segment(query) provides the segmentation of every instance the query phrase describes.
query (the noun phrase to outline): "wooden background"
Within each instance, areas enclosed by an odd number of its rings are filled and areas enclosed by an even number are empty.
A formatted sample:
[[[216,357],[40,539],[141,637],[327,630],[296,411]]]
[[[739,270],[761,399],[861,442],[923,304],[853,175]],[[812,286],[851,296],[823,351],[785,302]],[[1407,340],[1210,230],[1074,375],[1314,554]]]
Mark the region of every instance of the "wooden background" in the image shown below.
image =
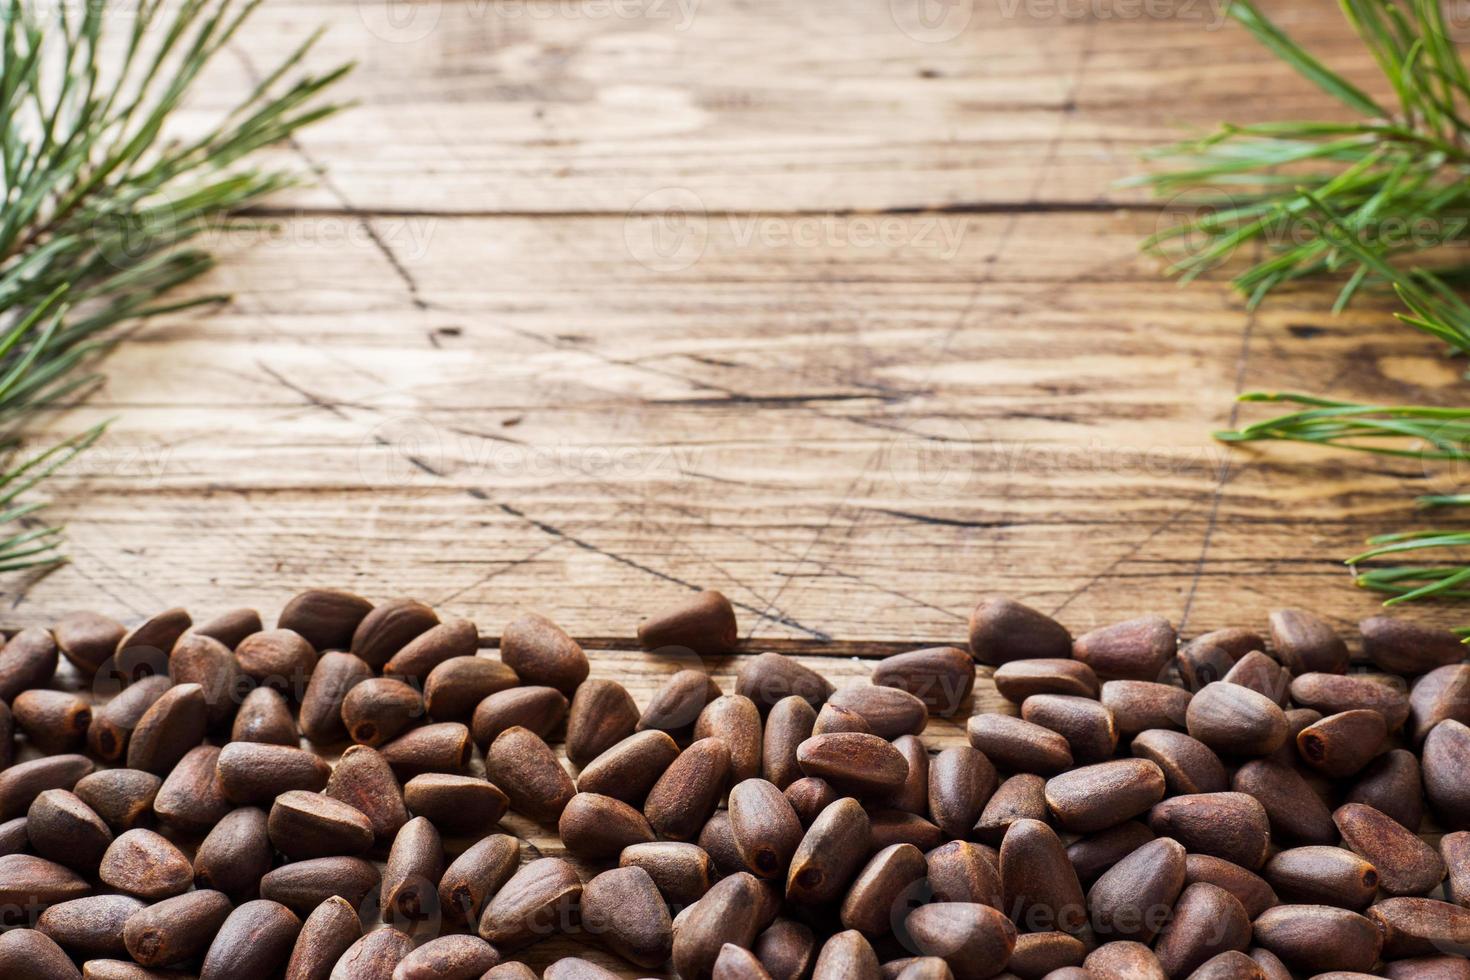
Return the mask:
[[[1236,391],[1277,387],[1388,401],[1463,398],[1458,366],[1370,305],[1334,318],[1321,291],[1283,295],[1252,316],[1222,282],[1179,289],[1135,246],[1164,219],[1142,191],[1116,189],[1146,146],[1223,120],[1334,114],[1335,106],[1198,0],[953,0],[937,27],[919,27],[917,0],[274,0],[264,5],[213,78],[198,113],[226,103],[310,29],[329,28],[312,64],[360,63],[340,93],[362,104],[279,152],[278,163],[326,173],[249,223],[218,230],[222,265],[200,288],[234,293],[226,308],[149,323],[107,361],[108,386],[86,405],[58,414],[42,439],[117,416],[106,444],[71,467],[54,512],[70,524],[72,565],[38,581],[6,582],[7,624],[40,623],[80,606],[134,619],[177,602],[202,615],[236,603],[273,610],[301,585],[331,583],[378,597],[408,593],[476,620],[490,636],[519,608],[542,609],[580,637],[627,638],[646,609],[701,586],[728,593],[754,646],[835,641],[845,650],[958,641],[977,593],[1005,591],[1058,616],[1076,631],[1148,610],[1169,616],[1188,634],[1227,624],[1258,624],[1276,603],[1310,602],[1346,629],[1377,606],[1338,563],[1371,533],[1413,525],[1411,494],[1458,484],[1415,463],[1335,456],[1283,446],[1229,451],[1208,434],[1237,418]],[[1374,70],[1328,0],[1301,0],[1272,9],[1331,64],[1368,79]]]
[[[202,614],[239,602],[273,610],[301,585],[332,583],[378,597],[409,593],[477,620],[490,635],[518,608],[540,608],[581,637],[627,637],[646,609],[702,585],[730,595],[750,639],[908,645],[958,641],[977,593],[1002,590],[1055,614],[1077,631],[1147,610],[1166,614],[1186,632],[1260,620],[1273,604],[1307,601],[1347,627],[1376,608],[1338,563],[1370,533],[1412,525],[1410,494],[1457,484],[1420,466],[1277,447],[1229,451],[1208,434],[1237,418],[1236,391],[1277,387],[1368,399],[1462,398],[1458,370],[1428,341],[1368,307],[1334,318],[1321,291],[1280,297],[1252,316],[1222,282],[1179,289],[1135,246],[1164,219],[1142,191],[1116,189],[1146,146],[1220,121],[1331,114],[1336,107],[1199,0],[953,0],[937,27],[920,27],[918,0],[380,0],[273,2],[263,6],[213,80],[199,113],[227,102],[310,29],[329,27],[312,63],[360,62],[340,94],[362,104],[280,151],[279,163],[326,172],[312,187],[280,197],[262,222],[219,229],[222,266],[200,288],[234,293],[227,308],[150,323],[108,360],[105,391],[53,420],[56,433],[119,417],[105,445],[73,467],[54,513],[70,522],[72,565],[39,581],[6,585],[10,623],[44,622],[76,606],[135,618],[179,602]],[[1328,0],[1273,5],[1280,20],[1335,66],[1369,79],[1373,69]]]
[[[273,161],[322,176],[212,237],[223,263],[200,288],[234,294],[224,308],[151,321],[106,361],[109,382],[97,398],[55,414],[37,443],[116,415],[112,434],[63,478],[53,514],[69,523],[72,565],[4,586],[7,625],[42,623],[85,606],[131,621],[178,603],[199,617],[250,604],[271,616],[301,586],[333,584],[380,599],[407,593],[476,622],[490,641],[517,610],[540,609],[597,650],[593,675],[624,679],[641,702],[671,667],[626,651],[639,616],[700,586],[721,589],[735,602],[749,648],[857,658],[962,639],[977,594],[1007,592],[1082,630],[1147,611],[1167,615],[1186,636],[1224,625],[1259,625],[1277,604],[1310,604],[1348,633],[1378,600],[1354,589],[1340,561],[1370,534],[1413,525],[1412,494],[1459,487],[1456,473],[1280,446],[1228,451],[1209,432],[1259,413],[1231,402],[1243,389],[1293,389],[1389,402],[1463,399],[1460,367],[1370,303],[1337,317],[1320,289],[1284,294],[1253,315],[1221,281],[1178,289],[1136,245],[1168,219],[1143,192],[1116,188],[1144,148],[1220,121],[1336,115],[1335,105],[1221,19],[1217,0],[831,0],[271,0],[256,15],[194,109],[204,119],[319,24],[329,28],[311,63],[360,62],[340,93],[362,104],[277,152]],[[1329,0],[1292,0],[1271,12],[1335,66],[1368,79],[1374,70]],[[837,681],[866,676],[868,664],[845,658],[827,668]],[[1464,609],[1416,610],[1435,622],[1465,622]]]

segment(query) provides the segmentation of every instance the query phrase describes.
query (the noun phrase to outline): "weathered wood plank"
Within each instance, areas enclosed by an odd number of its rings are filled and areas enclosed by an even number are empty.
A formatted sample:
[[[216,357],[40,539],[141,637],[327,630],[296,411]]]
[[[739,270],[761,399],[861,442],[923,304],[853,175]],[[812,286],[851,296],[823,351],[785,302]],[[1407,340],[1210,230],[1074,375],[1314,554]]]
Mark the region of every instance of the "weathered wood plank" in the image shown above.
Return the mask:
[[[1324,292],[1288,293],[1251,318],[1219,283],[1178,290],[1134,244],[1158,219],[1126,213],[891,216],[894,239],[856,244],[843,223],[795,245],[789,221],[757,247],[739,223],[708,217],[698,259],[682,269],[635,261],[623,218],[434,218],[416,250],[397,253],[413,292],[371,241],[322,246],[323,217],[290,219],[274,242],[236,241],[210,287],[235,290],[235,302],[213,315],[162,318],[112,355],[110,385],[90,403],[57,416],[39,440],[120,414],[108,443],[73,467],[55,514],[69,520],[76,563],[9,597],[14,623],[44,621],[61,609],[92,605],[136,616],[178,601],[203,610],[231,600],[272,607],[292,588],[328,580],[380,597],[410,591],[476,618],[491,634],[519,608],[542,608],[580,636],[627,637],[648,609],[700,585],[724,589],[739,606],[743,632],[757,641],[955,642],[980,591],[1007,591],[1058,614],[1076,631],[1152,609],[1194,630],[1261,621],[1267,609],[1293,597],[1319,605],[1346,630],[1376,602],[1348,587],[1339,561],[1368,534],[1408,524],[1421,468],[1277,447],[1230,451],[1208,437],[1233,416],[1236,387],[1292,388],[1398,402],[1428,381],[1435,397],[1456,397],[1455,371],[1437,361],[1434,346],[1367,304],[1339,318],[1323,316]],[[953,254],[932,249],[918,229],[937,219],[956,219]]]
[[[279,56],[286,44],[325,24],[329,29],[312,63],[323,67],[353,58],[361,64],[340,93],[364,103],[351,113],[302,134],[299,145],[313,165],[329,168],[329,181],[282,198],[280,204],[369,211],[611,213],[662,208],[661,193],[680,188],[713,210],[794,211],[1145,201],[1143,191],[1115,189],[1112,182],[1138,171],[1141,149],[1236,117],[1249,105],[1251,119],[1340,116],[1344,111],[1222,17],[1223,0],[958,0],[928,29],[917,22],[918,0],[729,3],[713,0],[382,0],[318,2],[267,5],[237,47],[242,61],[224,65],[211,103],[222,103]],[[1377,90],[1374,66],[1331,0],[1306,0],[1269,11],[1330,64]],[[300,166],[300,155],[287,150],[281,160]]]

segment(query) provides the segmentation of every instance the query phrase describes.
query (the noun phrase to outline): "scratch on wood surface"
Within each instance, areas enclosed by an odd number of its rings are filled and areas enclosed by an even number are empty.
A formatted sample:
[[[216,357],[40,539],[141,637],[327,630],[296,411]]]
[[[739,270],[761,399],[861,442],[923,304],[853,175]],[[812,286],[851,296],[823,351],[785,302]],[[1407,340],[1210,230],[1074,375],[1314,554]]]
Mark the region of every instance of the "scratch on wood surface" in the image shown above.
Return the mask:
[[[705,587],[651,567],[630,558],[605,549],[554,526],[536,519],[506,503],[498,503],[498,507],[504,512],[528,523],[545,533],[559,539],[564,539],[578,547],[668,582],[679,585],[692,591],[699,591]],[[819,640],[826,641],[832,639],[827,633],[807,626],[778,611],[770,615],[771,605],[764,610],[732,599],[732,604],[803,632]]]
[[[498,563],[500,567],[493,569],[477,579],[446,594],[440,595],[433,605],[446,605],[463,595],[476,589],[494,579],[534,561],[549,552],[556,549],[566,542],[559,540],[554,540],[546,543],[529,554],[522,557]]]
[[[340,403],[334,403],[290,381],[263,363],[257,361],[257,367],[284,387],[296,393],[313,405],[346,420],[351,417],[341,410]],[[444,471],[434,466],[419,455],[400,451],[399,457],[426,475],[441,479],[446,475]],[[396,448],[393,443],[379,432],[375,431],[370,435],[376,445],[386,448]],[[357,406],[370,411],[378,411],[367,406]]]
[[[1047,614],[1055,618],[1078,598],[1091,590],[1094,585],[1108,577],[1116,569],[1139,553],[1160,534],[1172,527],[1187,513],[1194,508],[1192,503],[1181,508],[1155,526],[1149,533],[1102,569],[1073,590]]]
[[[394,595],[404,586],[385,575],[377,562],[362,560],[360,555],[350,553],[337,544],[335,536],[321,535],[312,538],[313,549],[320,552],[320,557],[314,556],[309,565],[311,578],[315,581],[322,566],[351,569],[353,582],[339,581],[338,587],[350,587],[361,590],[368,581],[385,595]],[[258,505],[246,488],[232,488],[231,492],[255,517],[279,529],[282,534],[291,534],[293,529],[280,515],[274,507]],[[332,560],[323,563],[322,558]]]
[[[644,372],[670,380],[675,380],[693,387],[716,392],[729,396],[735,394],[731,390],[671,371],[650,366],[635,358],[620,358],[606,354],[593,346],[571,340],[563,336],[548,336],[538,332],[498,322],[496,327],[512,335],[535,342],[557,351],[571,351],[587,355],[604,364]]]
[[[764,483],[721,476],[697,471],[681,467],[681,475],[721,484],[755,490],[780,491],[790,490],[789,486],[771,483]]]
[[[823,393],[788,395],[756,395],[710,381],[645,363],[642,358],[621,358],[604,353],[594,345],[570,341],[563,337],[549,337],[536,332],[500,325],[517,336],[534,341],[560,351],[573,351],[585,354],[605,364],[639,371],[687,385],[693,388],[719,393],[719,398],[687,398],[640,399],[641,404],[664,407],[723,407],[727,406],[772,407],[789,406],[818,418],[862,426],[882,427],[874,420],[848,414],[835,415],[821,411],[816,405],[827,402],[896,403],[933,393],[928,389],[893,389],[887,386],[857,382],[857,386],[874,388],[888,396],[881,398],[865,393]],[[708,363],[708,358],[687,356],[696,363]],[[894,431],[903,431],[895,427],[884,427]]]
[[[125,596],[113,589],[108,581],[97,578],[82,567],[85,563],[75,562],[67,566],[98,590],[127,609],[132,615],[140,617],[168,608],[169,604],[150,593],[144,584],[130,579],[122,575],[95,552],[72,540],[69,546],[75,550],[86,554],[87,560],[108,573],[113,580],[127,582],[145,593],[154,606],[153,610],[146,612],[135,605]]]
[[[688,506],[676,499],[652,501],[645,490],[637,501],[631,502],[628,509],[637,513],[642,520],[651,520],[648,515],[656,502],[706,527],[712,522],[708,510]],[[728,582],[761,601],[767,601],[754,586],[731,573],[719,562],[705,554],[688,548],[701,560],[713,567]],[[589,481],[612,497],[627,500],[631,489],[588,473]],[[784,554],[783,549],[732,528],[727,532],[756,547],[766,547]],[[666,547],[677,539],[676,533],[662,522],[652,519]],[[490,496],[482,490],[473,489],[467,492],[475,499],[489,502]],[[607,520],[591,525],[593,529],[611,521]],[[724,584],[716,582],[709,582],[700,588]],[[794,618],[788,615],[783,622],[794,623]],[[684,580],[678,579],[679,584],[684,584]],[[679,474],[684,475],[682,467]]]
[[[342,419],[349,419],[347,413],[343,411],[339,404],[318,395],[292,382],[264,362],[257,360],[256,365],[257,369],[272,379],[282,387],[298,395],[314,407],[328,412]]]
[[[29,599],[31,589],[38,585],[61,568],[60,564],[14,573],[15,578],[19,583],[9,607],[13,611],[17,609]]]
[[[1183,607],[1177,627],[1181,633],[1186,628],[1218,521],[1225,488],[1237,471],[1227,461],[1213,490],[1199,556],[1192,573]],[[1252,310],[1246,313],[1242,333],[1234,386],[1237,397],[1243,391],[1251,341],[1256,322],[1256,313]],[[1226,428],[1235,429],[1241,404],[1238,399],[1231,402]]]
[[[987,271],[975,285],[964,309],[942,336],[937,352],[931,363],[938,364],[957,333],[967,321],[979,297],[983,284],[993,277],[995,267],[1019,224],[1022,213],[1013,211],[1002,229],[995,246],[985,261]],[[883,454],[882,450],[869,457],[838,502],[829,512],[827,519],[814,535],[801,558],[802,563],[806,561],[817,544],[831,527],[837,516]],[[1045,157],[1040,167],[1030,196],[1034,198],[1055,156],[1067,124],[1067,117],[1063,115],[1051,140]],[[1091,47],[1090,42],[1085,46],[1080,58],[1077,72],[1071,83],[1069,101],[1074,99],[1086,74]],[[862,419],[848,419],[856,424],[877,424],[876,420]],[[849,533],[862,514],[860,509],[849,524]],[[914,434],[900,426],[894,426],[895,433]],[[771,602],[779,598],[786,587],[783,583]],[[921,387],[928,388],[928,378]],[[751,631],[759,626],[758,621]]]
[[[824,521],[818,528],[799,557],[797,567],[806,562],[814,548],[852,497],[858,486],[865,481],[871,468],[881,456],[881,450],[870,455],[858,469],[857,473],[833,507],[828,510]],[[767,620],[780,621],[779,615],[773,614],[776,604],[792,580],[789,576],[777,589],[764,609],[754,610],[759,613],[758,619],[747,631],[747,638],[753,636],[756,630]]]
[[[429,305],[420,295],[418,282],[373,225],[370,215],[357,207],[347,196],[333,179],[328,168],[316,160],[294,133],[286,138],[286,144],[300,157],[322,186],[339,204],[344,212],[356,219],[370,240],[405,286],[411,302],[419,309],[427,309]],[[237,44],[231,44],[232,48],[254,83],[258,85],[262,80],[248,53]]]
[[[755,395],[733,392],[723,398],[646,399],[645,404],[699,407],[719,407],[729,405],[759,406],[764,407],[801,406],[811,403],[834,402],[872,402],[895,403],[908,399],[909,395],[878,396],[871,392],[845,393],[821,393],[782,395]]]
[[[820,574],[855,582],[882,594],[901,599],[917,607],[927,609],[937,613],[942,617],[962,622],[967,620],[967,616],[958,613],[954,610],[940,606],[908,592],[876,582],[830,563],[806,557],[802,562],[813,564]],[[799,577],[796,573],[792,573],[792,577]]]
[[[967,528],[990,529],[1015,526],[1018,522],[1002,520],[967,520],[941,517],[896,509],[878,507],[868,509],[873,512],[884,514],[921,524]]]
[[[525,441],[516,438],[491,431],[452,424],[445,424],[444,428],[448,431],[458,434],[512,446],[523,447],[529,445]]]

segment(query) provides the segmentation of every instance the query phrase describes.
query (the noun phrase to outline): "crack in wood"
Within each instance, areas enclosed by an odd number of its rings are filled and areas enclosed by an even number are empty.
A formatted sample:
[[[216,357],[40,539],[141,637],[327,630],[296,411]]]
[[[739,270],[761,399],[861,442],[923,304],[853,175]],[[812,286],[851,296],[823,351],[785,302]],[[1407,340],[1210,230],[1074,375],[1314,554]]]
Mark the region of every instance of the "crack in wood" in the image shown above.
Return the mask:
[[[1213,491],[1199,556],[1192,575],[1177,628],[1182,632],[1187,625],[1215,531],[1217,527],[1224,491],[1235,471],[1227,464],[1223,469]],[[1252,311],[1247,314],[1243,327],[1235,381],[1235,392],[1237,396],[1243,391],[1249,355],[1250,345],[1256,322],[1256,314]],[[1237,423],[1241,403],[1237,398],[1231,405],[1226,428],[1234,429]]]
[[[680,585],[692,591],[701,591],[703,586],[651,567],[588,542],[559,528],[536,519],[506,503],[497,503],[498,507],[505,513],[528,523],[545,533],[559,539],[564,539],[578,547],[671,583]],[[732,605],[758,614],[762,617],[808,634],[818,640],[827,641],[832,639],[827,633],[807,626],[781,612],[771,613],[772,605],[764,610],[732,599]]]

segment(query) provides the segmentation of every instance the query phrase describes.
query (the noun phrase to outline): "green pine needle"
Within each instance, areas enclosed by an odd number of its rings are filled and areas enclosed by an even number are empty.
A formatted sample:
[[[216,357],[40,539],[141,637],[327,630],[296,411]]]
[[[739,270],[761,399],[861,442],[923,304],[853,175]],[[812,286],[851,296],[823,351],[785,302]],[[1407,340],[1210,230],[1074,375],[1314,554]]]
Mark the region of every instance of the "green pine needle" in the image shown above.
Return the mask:
[[[170,135],[171,120],[213,58],[229,43],[260,0],[167,0],[145,0],[133,10],[104,3],[27,5],[23,0],[0,0],[0,368],[0,439],[13,457],[0,471],[0,525],[20,527],[0,537],[0,571],[49,566],[61,561],[61,529],[38,522],[42,503],[16,501],[101,437],[106,423],[24,459],[17,448],[34,413],[83,393],[101,379],[85,367],[116,340],[118,326],[154,315],[219,302],[214,296],[168,301],[166,294],[210,269],[213,259],[191,243],[222,217],[292,183],[293,175],[239,165],[248,155],[341,108],[321,100],[324,90],[349,70],[349,65],[318,75],[300,74],[300,64],[316,37],[309,38],[204,134],[185,142]]]
[[[1259,392],[1249,392],[1239,396],[1242,402],[1287,403],[1308,406],[1302,410],[1245,426],[1238,430],[1215,433],[1217,438],[1229,442],[1289,440],[1386,455],[1470,463],[1470,409],[1415,406],[1383,406],[1334,401],[1300,394]]]

